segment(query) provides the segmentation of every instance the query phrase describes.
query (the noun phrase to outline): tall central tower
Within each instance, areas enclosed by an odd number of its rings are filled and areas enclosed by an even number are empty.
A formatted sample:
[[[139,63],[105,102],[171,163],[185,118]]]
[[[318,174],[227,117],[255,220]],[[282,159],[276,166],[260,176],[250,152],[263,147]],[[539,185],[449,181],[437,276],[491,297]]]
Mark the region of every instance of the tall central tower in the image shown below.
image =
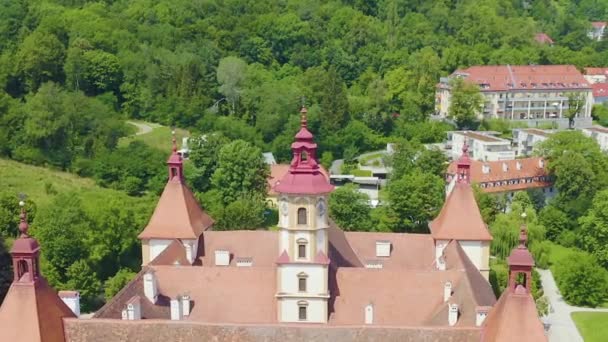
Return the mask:
[[[307,129],[307,110],[303,107],[301,111],[301,127],[291,146],[293,155],[289,171],[275,187],[279,197],[279,227],[280,231],[279,246],[280,255],[277,260],[277,310],[279,322],[298,322],[327,323],[329,294],[328,285],[328,237],[327,198],[333,187],[321,172],[316,156],[317,146],[314,142],[312,133]]]

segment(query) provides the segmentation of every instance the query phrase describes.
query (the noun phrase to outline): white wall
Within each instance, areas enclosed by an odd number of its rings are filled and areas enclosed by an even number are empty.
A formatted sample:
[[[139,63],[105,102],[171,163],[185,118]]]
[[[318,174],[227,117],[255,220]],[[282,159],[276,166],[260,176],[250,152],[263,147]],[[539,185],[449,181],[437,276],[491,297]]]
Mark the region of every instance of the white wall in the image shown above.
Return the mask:
[[[327,241],[326,240],[326,231],[325,229],[321,229],[316,231],[316,250],[314,253],[313,258],[319,251],[323,251],[326,255],[328,254],[326,246]]]
[[[164,251],[173,240],[167,240],[151,239],[149,240],[150,252],[150,261],[154,260],[158,255]]]
[[[304,294],[308,293],[313,295],[324,294],[328,293],[327,286],[327,267],[323,265],[290,264],[289,264],[279,266],[281,267],[280,277],[281,275],[280,287],[278,290],[279,293],[283,293],[296,294],[300,293]],[[302,272],[307,275],[307,291],[303,293],[299,292],[298,283],[298,275]]]
[[[304,300],[308,303],[307,308],[307,320],[304,322],[317,323],[325,323],[327,320],[327,311],[328,307],[327,300],[322,298],[308,298],[304,299],[300,298],[283,298],[279,300],[281,317],[279,317],[279,321],[284,322],[303,322],[299,320],[299,307],[298,302]],[[363,316],[361,320],[363,323]]]
[[[464,251],[475,266],[479,269],[483,268],[484,263],[482,257],[483,259],[483,250],[481,241],[458,241]]]

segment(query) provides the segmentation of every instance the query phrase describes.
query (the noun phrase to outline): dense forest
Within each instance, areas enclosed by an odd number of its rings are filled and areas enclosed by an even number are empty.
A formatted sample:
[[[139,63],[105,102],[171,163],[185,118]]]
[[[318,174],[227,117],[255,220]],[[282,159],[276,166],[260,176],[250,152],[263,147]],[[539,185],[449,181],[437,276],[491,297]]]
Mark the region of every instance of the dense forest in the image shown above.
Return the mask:
[[[137,142],[118,147],[118,140],[132,132],[124,120],[137,119],[186,129],[206,139],[194,139],[192,158],[186,166],[187,179],[220,229],[252,228],[272,224],[264,205],[266,169],[259,153],[271,150],[279,161],[290,160],[289,147],[299,123],[298,110],[303,103],[309,107],[309,126],[319,144],[321,161],[324,166],[341,157],[348,166],[359,153],[381,149],[388,142],[398,142],[399,150],[391,162],[394,171],[386,191],[387,206],[371,210],[359,193],[346,186],[331,197],[331,215],[347,230],[423,232],[443,202],[443,174],[446,161],[441,153],[423,148],[422,143],[442,141],[450,124],[429,120],[435,109],[435,83],[458,68],[478,64],[573,64],[579,67],[604,66],[608,58],[608,42],[595,42],[586,37],[592,21],[608,19],[608,0],[379,0],[322,1],[318,0],[154,0],[81,1],[77,0],[0,0],[0,157],[63,170],[94,179],[99,185],[143,197],[142,208],[135,210],[120,200],[101,199],[95,210],[85,210],[77,193],[57,194],[51,204],[32,215],[33,231],[43,244],[43,271],[55,288],[76,288],[82,292],[85,311],[99,306],[105,297],[111,297],[138,269],[139,252],[136,237],[166,179],[163,161],[168,153]],[[585,232],[605,222],[599,211],[606,200],[604,172],[595,173],[600,185],[587,193],[565,181],[556,185],[565,195],[551,206],[535,205],[533,193],[517,199],[514,212],[507,214],[501,200],[480,195],[480,204],[497,240],[493,253],[500,257],[515,245],[520,212],[529,212],[535,256],[542,258],[553,243],[589,251],[587,266],[606,279],[605,236],[577,239],[579,216]],[[3,219],[1,238],[10,240],[16,233],[16,193],[0,194]],[[571,169],[577,162],[553,157],[552,168],[559,180],[578,175]],[[545,31],[556,43],[552,46],[536,43],[534,35]],[[585,162],[600,170],[606,158],[596,155]],[[495,284],[504,284],[503,272],[495,272]],[[0,273],[0,294],[8,280]],[[8,259],[0,243],[0,261]],[[562,148],[559,141],[545,151]],[[577,202],[577,196],[586,193],[585,201]],[[599,296],[591,305],[596,305],[606,298]],[[606,290],[597,286],[592,293]]]

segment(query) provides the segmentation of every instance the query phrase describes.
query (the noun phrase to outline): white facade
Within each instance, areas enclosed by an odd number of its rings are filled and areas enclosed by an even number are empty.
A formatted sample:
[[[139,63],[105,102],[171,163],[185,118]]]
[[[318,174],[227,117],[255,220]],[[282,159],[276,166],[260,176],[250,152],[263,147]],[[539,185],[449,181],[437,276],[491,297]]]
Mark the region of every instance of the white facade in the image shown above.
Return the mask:
[[[161,239],[150,239],[149,242],[150,257],[149,260],[151,261],[153,260],[166,249],[173,240]]]
[[[328,282],[328,265],[324,262],[327,258],[328,250],[328,235],[327,200],[326,196],[311,195],[303,196],[281,195],[279,201],[279,253],[287,256],[289,260],[282,260],[278,263],[277,272],[277,289],[278,321],[286,322],[326,323],[328,318],[328,301],[329,297]],[[320,260],[316,260],[319,255],[323,256]]]
[[[451,144],[452,157],[454,160],[460,157],[462,153],[462,149],[465,142],[469,147],[469,154],[472,159],[482,161],[493,161],[514,159],[515,153],[511,148],[511,142],[508,140],[496,137],[487,133],[467,131],[454,131],[452,132],[448,132],[448,143]]]
[[[536,129],[513,129],[513,142],[515,146],[515,152],[516,156],[527,156],[531,155],[534,148],[537,144],[548,139],[549,135],[553,133],[553,131],[544,130]]]
[[[587,32],[587,36],[591,39],[597,41],[601,41],[603,38],[605,31],[606,27],[606,23],[602,22],[591,22],[592,28]]]
[[[594,139],[600,147],[601,151],[608,151],[608,128],[595,126],[593,127],[585,128],[581,130],[583,134]]]

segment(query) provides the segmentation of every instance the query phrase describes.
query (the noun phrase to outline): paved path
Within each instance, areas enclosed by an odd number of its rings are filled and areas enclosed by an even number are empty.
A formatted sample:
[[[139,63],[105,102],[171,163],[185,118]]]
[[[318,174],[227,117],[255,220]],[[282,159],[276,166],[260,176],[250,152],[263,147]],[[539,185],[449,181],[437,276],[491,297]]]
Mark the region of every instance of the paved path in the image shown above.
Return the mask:
[[[136,126],[138,129],[138,133],[137,131],[136,135],[140,135],[149,133],[155,128],[160,126],[161,125],[143,123],[131,121],[127,121],[127,123]]]
[[[584,342],[577,329],[575,324],[571,317],[571,313],[579,311],[604,312],[608,312],[608,309],[598,309],[572,306],[566,303],[560,293],[550,270],[537,269],[541,277],[544,293],[548,299],[550,304],[549,314],[542,321],[552,324],[548,334],[550,342]]]

